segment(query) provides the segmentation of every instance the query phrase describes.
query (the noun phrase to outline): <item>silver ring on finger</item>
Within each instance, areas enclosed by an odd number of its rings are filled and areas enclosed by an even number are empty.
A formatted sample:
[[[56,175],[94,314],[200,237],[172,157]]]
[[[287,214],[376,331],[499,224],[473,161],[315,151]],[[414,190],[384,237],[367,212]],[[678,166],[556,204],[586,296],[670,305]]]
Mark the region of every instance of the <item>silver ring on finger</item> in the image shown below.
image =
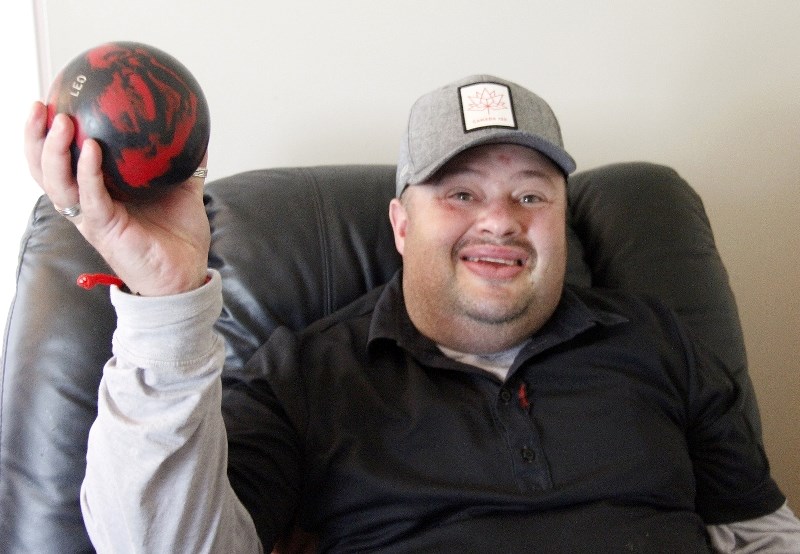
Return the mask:
[[[66,208],[59,208],[55,206],[54,207],[59,214],[67,218],[74,218],[81,214],[81,208],[80,203],[78,203]]]
[[[204,179],[207,177],[208,173],[208,169],[205,167],[198,167],[193,173],[193,177]]]

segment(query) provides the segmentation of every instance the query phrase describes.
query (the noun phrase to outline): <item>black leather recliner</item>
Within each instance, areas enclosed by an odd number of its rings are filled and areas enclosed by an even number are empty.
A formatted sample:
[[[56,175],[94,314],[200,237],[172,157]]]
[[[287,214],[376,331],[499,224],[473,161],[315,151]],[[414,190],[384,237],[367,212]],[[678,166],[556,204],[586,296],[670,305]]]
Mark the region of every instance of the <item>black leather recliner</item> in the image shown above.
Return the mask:
[[[92,551],[80,514],[78,495],[84,471],[87,435],[96,413],[96,396],[103,365],[108,360],[115,318],[105,286],[86,291],[74,284],[81,273],[109,272],[107,267],[68,221],[58,215],[45,197],[37,202],[21,247],[17,292],[7,323],[0,386],[0,551],[47,553]],[[206,186],[206,204],[213,236],[209,264],[223,273],[225,305],[216,327],[227,338],[227,372],[240,371],[245,361],[279,324],[299,329],[388,280],[400,265],[388,220],[388,203],[394,192],[394,167],[350,165],[253,171],[218,180]],[[680,314],[698,338],[726,364],[746,395],[751,423],[760,437],[759,415],[749,378],[737,308],[699,196],[671,169],[650,163],[616,164],[579,173],[570,178],[570,254],[567,280],[576,284],[643,291],[660,297]]]

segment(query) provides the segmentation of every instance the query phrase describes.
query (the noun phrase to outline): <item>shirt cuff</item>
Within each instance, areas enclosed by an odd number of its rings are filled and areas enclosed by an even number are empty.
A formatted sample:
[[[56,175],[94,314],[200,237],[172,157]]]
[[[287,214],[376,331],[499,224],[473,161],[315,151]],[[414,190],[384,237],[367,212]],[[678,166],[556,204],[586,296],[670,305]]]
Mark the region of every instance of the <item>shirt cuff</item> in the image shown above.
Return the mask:
[[[128,294],[115,287],[110,288],[111,301],[117,313],[117,326],[113,339],[114,354],[137,366],[160,370],[179,370],[185,366],[195,366],[198,360],[206,359],[217,346],[216,341],[220,340],[213,330],[213,325],[220,315],[222,308],[222,289],[221,278],[217,270],[209,269],[209,281],[201,287],[192,291],[176,295],[159,297],[145,297]]]

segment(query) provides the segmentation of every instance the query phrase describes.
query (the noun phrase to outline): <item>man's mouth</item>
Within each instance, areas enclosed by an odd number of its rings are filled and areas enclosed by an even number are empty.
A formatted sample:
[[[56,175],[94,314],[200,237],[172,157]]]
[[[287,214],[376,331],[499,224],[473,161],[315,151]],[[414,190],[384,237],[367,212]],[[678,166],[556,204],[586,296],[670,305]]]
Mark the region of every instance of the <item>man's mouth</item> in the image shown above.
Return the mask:
[[[459,250],[459,259],[470,272],[482,278],[497,282],[516,279],[523,273],[534,255],[529,247],[520,245],[508,244],[475,243],[463,245]]]
[[[524,265],[524,260],[519,258],[509,259],[505,258],[487,257],[476,257],[466,256],[461,259],[468,262],[478,262],[495,264],[511,266],[516,266],[520,267]]]

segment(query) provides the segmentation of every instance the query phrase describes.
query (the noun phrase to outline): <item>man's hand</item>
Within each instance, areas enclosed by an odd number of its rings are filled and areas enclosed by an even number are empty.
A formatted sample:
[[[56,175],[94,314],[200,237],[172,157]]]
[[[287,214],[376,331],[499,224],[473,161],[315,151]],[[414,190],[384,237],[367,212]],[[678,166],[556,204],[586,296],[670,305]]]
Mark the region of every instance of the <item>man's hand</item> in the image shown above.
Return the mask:
[[[203,203],[203,178],[193,177],[169,190],[164,196],[145,204],[120,203],[111,198],[104,184],[101,166],[102,153],[98,143],[90,138],[84,141],[77,168],[77,180],[72,175],[70,148],[75,126],[67,115],[60,114],[55,117],[51,129],[47,132],[47,109],[41,102],[35,102],[25,129],[25,151],[31,174],[56,207],[63,209],[80,204],[80,215],[70,218],[84,237],[101,255],[132,292],[147,296],[170,295],[192,290],[205,283],[210,235],[209,225]]]

